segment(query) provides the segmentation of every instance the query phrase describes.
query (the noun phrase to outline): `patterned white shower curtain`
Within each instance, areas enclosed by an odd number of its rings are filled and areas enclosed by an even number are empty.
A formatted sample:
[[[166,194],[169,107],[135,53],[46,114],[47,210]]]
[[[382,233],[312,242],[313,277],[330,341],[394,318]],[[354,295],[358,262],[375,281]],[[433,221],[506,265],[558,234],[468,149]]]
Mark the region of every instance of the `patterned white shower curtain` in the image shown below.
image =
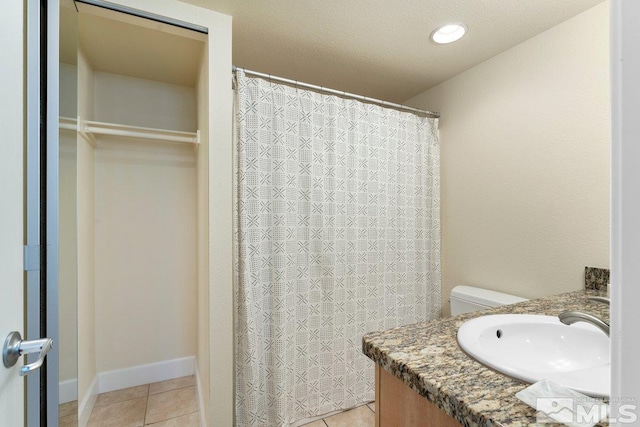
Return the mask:
[[[248,77],[237,72],[236,113],[236,205],[235,209],[237,322],[236,327],[236,413],[238,426],[288,426],[304,419],[355,406],[374,399],[374,365],[361,351],[362,334],[439,317],[440,311],[440,240],[439,147],[437,121],[382,107]]]

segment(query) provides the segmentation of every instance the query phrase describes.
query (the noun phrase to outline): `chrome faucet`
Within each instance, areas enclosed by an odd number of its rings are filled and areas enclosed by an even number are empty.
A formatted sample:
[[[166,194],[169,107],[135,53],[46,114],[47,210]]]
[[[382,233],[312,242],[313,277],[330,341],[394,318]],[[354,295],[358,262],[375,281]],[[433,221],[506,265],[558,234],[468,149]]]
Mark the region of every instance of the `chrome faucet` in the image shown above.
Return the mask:
[[[566,325],[570,325],[577,322],[584,322],[593,324],[609,336],[610,332],[610,325],[601,319],[591,314],[579,311],[565,311],[558,316],[560,321]],[[603,297],[588,297],[590,301],[602,303],[609,305],[611,300]]]

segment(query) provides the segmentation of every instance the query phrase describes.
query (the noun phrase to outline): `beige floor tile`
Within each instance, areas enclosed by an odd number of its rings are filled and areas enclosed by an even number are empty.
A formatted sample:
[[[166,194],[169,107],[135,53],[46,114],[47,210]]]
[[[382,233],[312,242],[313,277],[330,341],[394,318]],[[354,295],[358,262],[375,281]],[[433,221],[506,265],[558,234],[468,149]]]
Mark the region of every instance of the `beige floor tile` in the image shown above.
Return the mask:
[[[197,396],[195,385],[149,396],[146,417],[146,423],[150,424],[161,421],[192,413],[198,411]]]
[[[149,385],[143,385],[141,386],[133,387],[114,391],[100,394],[97,399],[95,407],[101,407],[109,405],[115,403],[147,396],[148,394]]]
[[[375,412],[375,402],[376,401],[372,402],[368,404],[367,404],[370,409],[374,412]]]
[[[195,376],[188,376],[165,381],[150,384],[149,393],[150,395],[164,392],[175,389],[182,388],[195,385],[196,381]]]
[[[64,416],[59,418],[59,427],[78,427],[78,421],[77,414],[75,415],[70,415]]]
[[[328,427],[373,427],[375,424],[375,418],[374,413],[365,405],[361,406],[324,419]]]
[[[76,415],[77,417],[78,409],[78,404],[77,400],[59,405],[59,416],[60,418],[65,417],[71,415]]]
[[[144,420],[147,403],[147,396],[112,404],[107,406],[99,407],[94,407],[87,427],[139,427],[144,425]]]
[[[311,423],[303,425],[302,427],[326,427],[326,425],[323,420],[318,420]]]
[[[165,421],[161,421],[157,423],[151,424],[147,424],[148,426],[159,427],[200,427],[200,414],[197,412],[191,414],[178,417]]]

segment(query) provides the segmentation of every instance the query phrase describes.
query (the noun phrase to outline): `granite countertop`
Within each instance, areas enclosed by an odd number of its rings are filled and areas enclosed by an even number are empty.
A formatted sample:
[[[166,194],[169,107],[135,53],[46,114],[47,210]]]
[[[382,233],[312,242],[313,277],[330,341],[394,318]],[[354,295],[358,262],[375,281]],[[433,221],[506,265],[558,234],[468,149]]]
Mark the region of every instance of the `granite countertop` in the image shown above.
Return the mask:
[[[557,315],[566,310],[580,310],[590,312],[608,321],[608,305],[587,301],[587,296],[599,295],[597,290],[572,292],[477,312],[366,334],[363,338],[363,351],[368,357],[465,426],[524,426],[535,424],[536,418],[535,410],[517,399],[514,395],[528,385],[486,367],[465,354],[457,344],[457,330],[463,322],[472,318],[492,314],[515,313]],[[608,425],[602,422],[600,426]]]

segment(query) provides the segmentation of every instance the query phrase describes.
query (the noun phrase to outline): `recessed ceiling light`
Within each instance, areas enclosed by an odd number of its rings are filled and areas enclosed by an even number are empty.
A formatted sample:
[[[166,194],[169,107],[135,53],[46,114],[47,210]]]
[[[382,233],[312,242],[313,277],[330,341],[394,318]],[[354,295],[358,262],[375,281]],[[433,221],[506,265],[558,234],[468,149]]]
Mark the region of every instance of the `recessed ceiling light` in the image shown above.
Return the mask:
[[[433,31],[430,36],[432,40],[436,43],[441,44],[445,44],[454,42],[458,40],[464,36],[468,29],[466,25],[462,24],[447,24]]]

